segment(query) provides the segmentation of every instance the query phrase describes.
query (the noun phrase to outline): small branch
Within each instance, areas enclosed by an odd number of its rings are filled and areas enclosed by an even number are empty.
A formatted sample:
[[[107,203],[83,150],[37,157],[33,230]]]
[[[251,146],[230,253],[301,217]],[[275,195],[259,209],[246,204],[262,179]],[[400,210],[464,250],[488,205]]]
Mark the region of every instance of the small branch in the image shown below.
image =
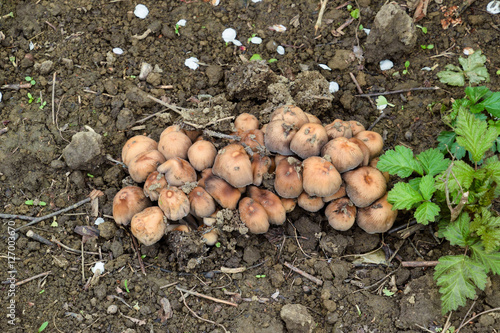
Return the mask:
[[[206,129],[203,131],[203,135],[204,134],[211,137],[215,137],[223,139],[239,141],[241,140],[241,137],[240,137],[236,135],[230,135],[222,133],[217,132],[212,130]]]
[[[194,316],[198,319],[221,327],[224,331],[224,332],[229,333],[223,325],[207,319],[205,319],[197,315],[187,304],[184,294],[179,290],[181,294],[183,302],[186,307],[190,312]],[[178,287],[175,288],[179,289]]]
[[[314,27],[315,29],[315,34],[317,34],[317,33],[320,28],[322,24],[322,20],[328,1],[329,0],[320,0],[320,2],[321,6],[318,14],[318,18]]]
[[[147,95],[147,97],[160,104],[168,108],[173,111],[179,115],[183,118],[185,118],[185,116],[182,111],[182,108],[169,104],[151,95]]]
[[[203,298],[216,302],[224,304],[229,305],[236,307],[238,306],[238,304],[231,302],[223,300],[209,296],[196,292],[187,290],[180,287],[176,285],[175,288],[181,292],[189,294],[195,296]],[[184,294],[183,297],[184,299]]]
[[[372,130],[375,125],[381,120],[386,117],[391,112],[388,110],[386,111],[382,111],[382,112],[378,118],[369,126],[367,130],[369,131]],[[371,99],[370,100],[371,102]]]
[[[46,245],[53,246],[54,244],[48,240],[41,236],[35,233],[31,230],[29,230],[26,234],[27,237],[37,241]]]
[[[146,273],[140,250],[140,249],[134,236],[132,235],[131,235],[133,246],[135,250],[137,253],[139,263],[141,270],[141,272],[144,274],[142,275],[146,275]]]
[[[459,333],[462,328],[469,322],[473,320],[482,315],[492,312],[496,311],[500,311],[500,307],[499,307],[485,311],[482,312],[474,316],[468,320],[467,321],[466,323],[461,324],[455,332],[455,333]]]
[[[36,218],[34,217],[22,215],[10,214],[0,214],[0,219],[17,219],[31,221],[35,220]]]
[[[355,95],[357,96],[361,96],[364,94],[363,91],[354,75],[351,71],[350,74],[349,72],[351,78],[355,84],[359,93],[362,94],[362,95]],[[372,99],[367,96],[366,96],[371,104],[376,110],[377,108]]]
[[[323,285],[323,281],[315,277],[310,274],[303,271],[287,262],[285,262],[284,265],[293,271],[299,274],[312,281],[318,285]]]
[[[22,89],[28,89],[32,87],[31,83],[24,83],[22,84],[8,84],[1,86],[2,89],[6,89],[17,90],[15,91]]]
[[[80,250],[74,249],[69,247],[65,245],[59,241],[54,237],[52,237],[51,241],[56,244],[69,251],[75,253],[80,254],[83,252]],[[84,251],[85,254],[98,255],[100,254],[97,252]]]
[[[430,90],[438,90],[442,88],[436,86],[434,87],[419,87],[404,89],[392,91],[376,93],[363,94],[363,93],[354,96],[363,97],[369,97],[385,95],[396,94],[407,92],[415,91]]]
[[[31,277],[24,280],[20,281],[14,284],[17,286],[19,286],[26,283],[38,278],[46,276],[52,273],[50,272],[52,271],[49,271],[42,273]]]
[[[52,91],[52,100],[51,98],[52,106],[52,119],[54,126],[55,124],[55,102],[54,104],[55,96],[55,88],[56,76],[56,72],[53,73]]]
[[[401,263],[402,267],[409,267],[413,268],[420,267],[434,267],[440,262],[436,261],[404,261],[402,262]]]

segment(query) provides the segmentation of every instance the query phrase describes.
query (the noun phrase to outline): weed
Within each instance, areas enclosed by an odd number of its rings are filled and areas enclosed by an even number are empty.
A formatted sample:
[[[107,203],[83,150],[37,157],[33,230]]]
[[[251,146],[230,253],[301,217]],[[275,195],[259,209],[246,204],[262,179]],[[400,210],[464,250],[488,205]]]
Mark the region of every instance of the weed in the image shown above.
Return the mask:
[[[409,61],[406,61],[404,65],[405,65],[405,69],[402,71],[403,75],[405,75],[409,73],[409,69],[410,63]]]
[[[254,277],[259,278],[264,278],[267,276],[265,275],[257,275]]]
[[[128,281],[126,278],[124,281],[124,286],[127,293],[130,293],[128,286]]]
[[[29,82],[32,86],[36,84],[36,81],[34,80],[35,79],[29,76],[26,76],[25,79],[25,81]]]
[[[17,63],[16,58],[15,56],[11,56],[10,55],[9,60],[13,65],[15,67],[17,67]]]
[[[426,27],[420,25],[416,25],[417,28],[421,29],[422,33],[427,34],[428,31]]]
[[[27,96],[29,99],[28,103],[31,104],[35,99],[32,95],[31,93],[27,93]]]
[[[42,207],[47,205],[47,203],[43,201],[40,201],[37,199],[33,200],[27,200],[25,201],[25,205],[32,206],[42,206]]]
[[[426,49],[430,50],[434,48],[434,45],[433,44],[429,44],[427,45],[421,45],[421,48],[425,50]]]
[[[45,330],[47,327],[49,323],[48,321],[45,321],[39,328],[37,332],[39,333]]]
[[[451,64],[446,65],[444,71],[437,73],[437,75],[442,83],[454,86],[465,86],[465,79],[467,78],[471,84],[476,84],[482,82],[482,81],[489,82],[490,78],[487,70],[484,65],[486,61],[486,56],[482,55],[480,51],[476,51],[467,58],[459,57],[459,62],[462,68]]]

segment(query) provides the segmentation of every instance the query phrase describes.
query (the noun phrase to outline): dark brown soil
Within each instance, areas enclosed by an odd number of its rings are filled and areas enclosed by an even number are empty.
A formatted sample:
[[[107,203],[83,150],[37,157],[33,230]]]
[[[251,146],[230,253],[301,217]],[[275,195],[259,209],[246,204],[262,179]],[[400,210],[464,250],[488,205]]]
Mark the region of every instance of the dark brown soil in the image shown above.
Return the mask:
[[[203,124],[243,112],[255,113],[264,124],[275,106],[292,101],[327,124],[337,118],[358,120],[368,127],[381,115],[366,98],[361,97],[349,73],[353,73],[365,93],[438,86],[443,89],[406,92],[386,96],[392,105],[373,129],[385,137],[385,150],[401,143],[417,151],[436,146],[436,136],[445,128],[441,121],[441,111],[449,107],[453,98],[462,98],[464,89],[441,85],[435,74],[449,63],[456,65],[464,47],[479,49],[488,57],[487,67],[492,79],[486,86],[498,92],[500,77],[494,73],[500,68],[500,17],[485,12],[487,1],[478,0],[462,14],[463,23],[443,31],[440,5],[431,0],[427,17],[418,23],[428,29],[427,35],[417,29],[417,43],[409,49],[385,56],[394,62],[394,69],[386,72],[379,70],[377,49],[363,55],[370,61],[357,59],[352,52],[354,45],[364,47],[368,36],[358,27],[358,23],[369,29],[383,2],[364,0],[349,3],[360,8],[361,17],[343,29],[344,35],[330,33],[351,17],[342,1],[329,1],[318,33],[313,29],[319,12],[319,1],[223,0],[217,7],[198,0],[142,1],[151,11],[144,21],[134,16],[135,1],[84,0],[58,1],[9,0],[0,2],[0,16],[13,12],[14,16],[1,18],[0,85],[27,83],[24,77],[31,76],[37,84],[18,90],[1,88],[0,120],[7,131],[0,134],[0,213],[39,217],[81,201],[95,188],[106,194],[99,199],[98,216],[104,218],[100,237],[87,240],[81,255],[82,236],[74,232],[76,226],[92,226],[95,220],[89,203],[30,228],[47,239],[53,238],[76,251],[71,252],[60,246],[48,246],[25,236],[27,229],[21,229],[15,244],[9,247],[9,231],[29,222],[18,219],[2,219],[0,243],[1,332],[35,332],[47,320],[46,332],[308,332],[288,328],[279,313],[286,304],[300,304],[306,307],[296,316],[308,314],[314,319],[313,332],[418,332],[420,326],[437,333],[447,320],[440,313],[439,294],[432,277],[433,269],[401,268],[396,258],[388,265],[353,263],[356,256],[382,247],[397,250],[400,260],[432,260],[459,250],[435,241],[432,228],[423,228],[404,241],[396,235],[369,235],[356,228],[343,233],[331,230],[322,212],[310,214],[298,209],[289,215],[287,223],[265,235],[243,235],[238,232],[238,215],[226,216],[227,230],[221,234],[220,247],[205,247],[196,231],[189,235],[171,234],[156,245],[142,248],[147,275],[142,275],[129,233],[115,226],[112,216],[112,198],[130,180],[124,168],[104,158],[106,154],[118,160],[125,140],[142,133],[157,139],[166,126],[183,121],[174,111],[141,120],[165,108],[146,97],[147,93],[176,105],[193,110],[192,123]],[[94,131],[102,136],[102,157],[75,170],[69,168],[61,154],[75,133]],[[500,279],[494,276],[484,292],[480,292],[472,311],[477,313],[500,305]],[[461,332],[493,332],[500,327],[500,316],[493,311],[466,326]],[[191,295],[184,303],[176,286],[239,304],[235,307]],[[234,28],[245,48],[223,43],[221,32],[228,27]],[[287,262],[323,281],[321,286],[285,267]],[[105,261],[105,274],[89,283],[95,262]],[[144,80],[138,78],[144,61],[157,69]],[[203,66],[193,71],[183,64],[188,57],[197,57]],[[450,317],[457,328],[471,303]],[[19,281],[47,272],[51,273],[11,288],[9,277]],[[246,63],[254,53],[277,62]],[[208,128],[229,133],[231,128],[227,120]],[[329,81],[337,81],[341,89],[332,95],[327,91]],[[162,309],[166,298],[170,303],[173,315],[168,319]],[[247,41],[254,33],[264,40],[260,46]],[[222,273],[221,268],[249,268],[239,273]],[[268,28],[278,23],[287,27],[286,32],[276,32]],[[397,224],[407,223],[411,215],[400,212]],[[187,19],[187,26],[174,30],[179,19]],[[25,205],[26,200],[42,201],[48,205]],[[111,52],[116,46],[125,50],[121,56]],[[285,46],[284,56],[275,52],[278,45]],[[425,51],[419,46],[433,43],[434,49]],[[410,62],[408,74],[403,74],[405,60]],[[152,31],[144,39],[136,39],[148,30]],[[320,68],[319,63],[332,67],[331,71]],[[421,71],[421,67],[436,67],[433,71]],[[111,304],[117,306],[116,313],[109,313]],[[401,6],[412,15],[404,1]]]

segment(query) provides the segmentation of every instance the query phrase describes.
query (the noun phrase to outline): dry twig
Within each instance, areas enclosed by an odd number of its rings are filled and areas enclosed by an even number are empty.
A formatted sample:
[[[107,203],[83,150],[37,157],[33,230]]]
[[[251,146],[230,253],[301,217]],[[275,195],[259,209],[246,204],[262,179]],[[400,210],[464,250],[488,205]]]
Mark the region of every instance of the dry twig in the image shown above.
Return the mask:
[[[36,279],[40,277],[44,277],[52,273],[50,272],[52,271],[49,271],[42,273],[31,277],[24,280],[20,281],[14,284],[17,286],[19,286],[26,283]]]
[[[315,25],[315,33],[316,35],[318,31],[322,24],[322,20],[328,1],[329,0],[320,0],[320,4],[321,6],[318,14],[318,18]]]
[[[323,283],[323,281],[315,277],[308,273],[303,271],[287,262],[285,262],[284,265],[293,271],[301,275],[317,284],[321,286]]]
[[[238,306],[238,304],[231,302],[223,300],[206,295],[196,292],[184,289],[176,285],[175,288],[181,292],[189,294],[195,296],[203,298],[216,302],[229,305],[236,307]],[[184,299],[184,295],[182,293],[183,297]]]
[[[206,322],[210,323],[214,325],[220,326],[224,331],[224,332],[229,333],[223,325],[207,319],[205,319],[199,316],[188,306],[184,295],[180,289],[179,291],[181,294],[183,302],[186,307],[196,318]],[[179,289],[178,287],[175,288]]]
[[[428,90],[437,90],[442,89],[436,86],[434,87],[418,87],[398,90],[385,92],[376,93],[360,94],[354,96],[365,97],[369,97],[385,95],[396,94],[407,92],[415,91]]]

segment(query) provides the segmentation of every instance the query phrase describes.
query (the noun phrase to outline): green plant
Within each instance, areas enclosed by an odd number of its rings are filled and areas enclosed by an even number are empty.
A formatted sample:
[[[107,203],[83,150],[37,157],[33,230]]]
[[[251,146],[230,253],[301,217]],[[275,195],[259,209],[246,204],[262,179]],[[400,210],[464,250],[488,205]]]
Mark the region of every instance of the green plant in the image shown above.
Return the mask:
[[[254,277],[259,278],[264,278],[267,276],[265,275],[257,275]]]
[[[128,287],[128,280],[126,279],[122,282],[124,282],[124,286],[127,293],[130,293],[130,291]]]
[[[179,32],[180,25],[178,24],[176,24],[175,27],[175,33],[176,35],[180,35]]]
[[[36,84],[36,81],[34,80],[35,79],[29,76],[27,76],[26,75],[25,80],[31,84],[32,86]]]
[[[453,129],[456,134],[456,142],[469,153],[470,163],[455,158],[449,159],[437,148],[428,149],[415,156],[411,150],[403,146],[398,146],[381,156],[377,168],[406,179],[413,174],[418,175],[408,181],[396,183],[388,195],[388,200],[395,209],[412,210],[417,222],[425,225],[431,222],[438,222],[438,235],[449,241],[451,245],[465,248],[460,255],[449,255],[441,257],[435,269],[434,278],[440,288],[443,314],[465,305],[466,299],[475,297],[477,288],[484,290],[488,273],[500,274],[500,218],[492,208],[492,201],[500,196],[500,162],[497,155],[489,156],[489,151],[500,132],[499,128],[490,124],[486,120],[475,117],[469,108],[459,108]],[[482,98],[475,95],[476,102]]]
[[[422,33],[427,34],[428,31],[426,27],[420,25],[416,25],[417,28],[421,29]]]
[[[46,106],[47,102],[45,101],[41,102],[40,103],[39,109],[42,110],[44,110],[42,109]]]
[[[31,104],[35,99],[32,95],[31,93],[27,93],[27,96],[29,99],[28,103]]]
[[[484,65],[486,61],[486,56],[482,55],[480,51],[476,51],[467,58],[459,57],[459,62],[462,68],[451,64],[446,65],[444,71],[440,71],[437,75],[442,83],[454,86],[465,86],[465,78],[467,78],[471,84],[476,84],[482,82],[482,81],[489,82],[490,78],[487,70]]]
[[[408,71],[410,64],[410,62],[409,61],[405,61],[405,68],[402,72],[404,76],[405,75],[409,73],[409,69]]]
[[[500,77],[500,69],[496,71],[496,75],[499,75]]]
[[[43,201],[40,201],[36,199],[34,200],[27,200],[25,201],[25,205],[34,206],[34,205],[37,206],[42,206],[42,207],[47,205],[47,203]]]
[[[10,55],[9,60],[13,65],[15,67],[17,67],[17,63],[16,58],[15,56],[11,56]]]
[[[386,98],[385,97],[381,95],[382,96],[378,96],[376,100],[377,109],[380,110],[384,110],[388,105],[392,107],[396,106],[395,105],[388,102]]]
[[[350,14],[352,18],[357,19],[360,17],[360,12],[359,8],[355,8],[357,9],[351,11]]]
[[[262,56],[259,54],[253,54],[249,60],[252,61],[258,61],[263,60]]]
[[[428,49],[429,50],[434,48],[434,45],[433,44],[430,44],[426,45],[421,45],[421,48],[425,50],[426,49]]]
[[[37,332],[39,333],[45,330],[47,327],[49,323],[48,321],[45,321],[39,328]]]

